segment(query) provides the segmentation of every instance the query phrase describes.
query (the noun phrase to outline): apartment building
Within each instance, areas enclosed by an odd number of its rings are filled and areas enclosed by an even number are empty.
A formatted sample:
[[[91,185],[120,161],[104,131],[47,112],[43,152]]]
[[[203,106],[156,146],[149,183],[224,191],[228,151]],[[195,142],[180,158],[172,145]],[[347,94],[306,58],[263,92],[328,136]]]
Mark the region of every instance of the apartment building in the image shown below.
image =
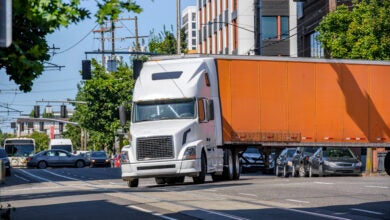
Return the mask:
[[[297,17],[298,49],[298,57],[307,57],[324,58],[324,51],[320,43],[316,38],[319,33],[314,30],[319,24],[324,16],[330,12],[335,10],[338,5],[345,4],[352,7],[352,0],[320,0],[322,1],[314,0],[304,0],[304,1],[297,3]]]
[[[182,21],[182,25],[181,27],[184,32],[186,36],[187,46],[188,53],[196,53],[197,47],[197,7],[195,6],[187,6],[182,12],[182,18],[181,16]]]
[[[289,2],[293,0],[198,0],[197,6],[198,10],[198,43],[197,52],[205,54],[223,54],[246,55],[290,56],[290,32],[289,15],[290,11]]]

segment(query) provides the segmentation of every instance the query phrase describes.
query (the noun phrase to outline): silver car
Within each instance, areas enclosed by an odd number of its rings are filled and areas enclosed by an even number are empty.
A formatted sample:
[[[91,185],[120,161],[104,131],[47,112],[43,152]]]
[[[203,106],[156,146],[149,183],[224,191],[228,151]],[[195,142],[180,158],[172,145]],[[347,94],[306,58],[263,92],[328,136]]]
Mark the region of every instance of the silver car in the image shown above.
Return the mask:
[[[314,175],[322,176],[335,174],[338,175],[344,175],[348,174],[353,175],[361,175],[361,169],[362,165],[361,161],[357,158],[349,148],[342,147],[336,148],[338,147],[320,147],[309,159],[308,176],[310,177]]]
[[[72,154],[67,151],[58,149],[51,149],[53,150],[48,150],[42,151],[38,153],[33,156],[28,157],[27,162],[27,167],[31,168],[35,168],[44,169],[48,167],[72,167],[81,168],[87,166],[90,164],[89,160],[84,157],[80,155],[76,155]]]

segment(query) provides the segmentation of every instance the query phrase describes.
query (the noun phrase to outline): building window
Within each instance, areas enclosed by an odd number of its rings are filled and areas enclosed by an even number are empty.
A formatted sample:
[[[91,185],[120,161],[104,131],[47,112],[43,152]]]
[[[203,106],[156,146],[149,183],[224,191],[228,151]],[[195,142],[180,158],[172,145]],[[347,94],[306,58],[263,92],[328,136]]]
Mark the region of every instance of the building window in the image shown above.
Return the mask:
[[[279,40],[281,39],[285,39],[289,37],[289,18],[286,16],[263,16],[262,19],[262,40],[266,40],[275,39]]]
[[[196,45],[196,39],[192,39],[192,45]]]
[[[289,36],[289,17],[285,16],[281,16],[281,26],[280,24],[281,30],[281,39],[287,39]]]
[[[196,31],[192,31],[192,37],[196,37]]]
[[[195,22],[196,22],[196,13],[192,13],[192,21]]]
[[[192,22],[192,29],[196,29],[196,23],[194,22]]]
[[[324,56],[324,50],[321,44],[317,39],[317,36],[320,34],[317,32],[313,32],[315,33],[310,34],[310,41],[311,57],[319,58],[323,58]]]

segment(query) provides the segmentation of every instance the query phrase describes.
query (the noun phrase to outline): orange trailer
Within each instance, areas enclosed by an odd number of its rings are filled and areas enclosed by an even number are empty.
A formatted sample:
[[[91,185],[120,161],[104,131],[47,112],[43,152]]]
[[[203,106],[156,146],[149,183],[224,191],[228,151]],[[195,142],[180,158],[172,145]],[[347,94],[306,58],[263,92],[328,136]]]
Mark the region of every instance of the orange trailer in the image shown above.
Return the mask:
[[[390,100],[387,93],[390,82],[390,62],[370,61],[332,60],[272,57],[232,57],[216,56],[216,63],[218,71],[219,88],[221,105],[224,143],[231,144],[260,144],[264,146],[269,145],[300,145],[304,144],[317,145],[340,145],[345,146],[390,147]]]

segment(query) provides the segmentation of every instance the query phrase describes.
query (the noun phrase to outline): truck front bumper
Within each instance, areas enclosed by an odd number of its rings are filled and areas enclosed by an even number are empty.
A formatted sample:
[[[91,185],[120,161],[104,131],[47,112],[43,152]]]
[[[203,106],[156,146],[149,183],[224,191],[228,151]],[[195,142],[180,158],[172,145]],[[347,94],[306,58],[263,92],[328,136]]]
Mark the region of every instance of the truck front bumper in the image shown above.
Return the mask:
[[[193,160],[178,160],[158,161],[160,162],[152,161],[147,162],[127,163],[121,163],[122,180],[129,180],[137,178],[163,177],[186,176],[197,176],[199,171],[197,168],[200,167],[200,159]]]

